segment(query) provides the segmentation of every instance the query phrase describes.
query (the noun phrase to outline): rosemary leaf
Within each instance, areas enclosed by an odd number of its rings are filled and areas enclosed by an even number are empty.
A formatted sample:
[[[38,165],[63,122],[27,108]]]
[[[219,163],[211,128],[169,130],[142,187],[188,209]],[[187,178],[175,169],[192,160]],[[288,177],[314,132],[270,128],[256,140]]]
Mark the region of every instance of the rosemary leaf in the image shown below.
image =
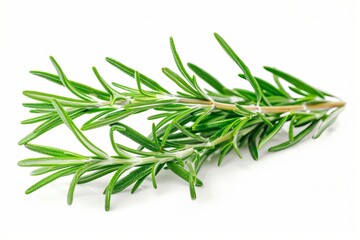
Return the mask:
[[[296,87],[305,91],[311,94],[313,94],[322,98],[324,98],[324,94],[320,91],[306,83],[295,77],[291,76],[291,75],[274,68],[268,67],[265,66],[264,69],[278,76],[288,82],[292,84]]]
[[[157,82],[142,74],[140,74],[140,78],[142,83],[143,83],[148,87],[156,91],[162,92],[165,93],[170,93],[159,84]],[[129,67],[128,67],[116,60],[111,58],[106,58],[106,62],[107,61],[114,66],[128,75],[132,77],[134,77],[135,70],[134,70]]]
[[[180,165],[173,162],[167,162],[166,165],[169,169],[181,178],[188,182],[190,177],[190,173],[187,171],[181,166]],[[197,186],[203,186],[203,185],[202,181],[197,178],[196,177],[195,184]]]
[[[224,90],[227,88],[219,81],[214,77],[204,70],[197,66],[191,63],[187,63],[188,67],[197,75],[207,83],[220,93],[225,94],[228,92]]]
[[[77,166],[73,166],[59,171],[44,178],[27,189],[25,193],[28,194],[29,194],[46,185],[52,182],[61,177],[69,175],[75,172],[78,167]]]
[[[126,125],[121,123],[118,123],[115,125],[112,126],[119,126],[123,128],[121,128],[115,129],[125,136],[131,139],[135,142],[143,146],[151,151],[158,151],[158,149],[154,143],[146,137],[141,134],[132,128]]]
[[[36,152],[44,154],[51,156],[58,157],[69,157],[73,156],[76,157],[85,158],[85,156],[80,155],[76,153],[61,149],[47,146],[44,146],[32,144],[27,144],[24,146],[30,150]]]
[[[129,173],[129,174],[117,181],[113,188],[112,194],[114,194],[122,191],[128,187],[135,182],[151,173],[152,166],[147,165],[149,166],[144,165],[146,166],[141,166],[134,170]]]
[[[318,138],[324,131],[326,129],[334,123],[336,119],[339,115],[344,109],[344,107],[341,107],[331,112],[325,119],[321,124],[319,128],[315,133],[313,136],[314,139]]]
[[[313,121],[312,123],[297,135],[294,137],[293,141],[287,141],[283,143],[276,146],[271,147],[268,151],[272,152],[277,151],[279,151],[289,147],[292,146],[297,143],[302,139],[308,135],[316,126],[318,122],[319,121]]]
[[[59,65],[53,57],[51,55],[50,59],[54,66],[59,76],[59,78],[63,85],[67,87],[71,93],[72,92],[75,95],[82,99],[86,101],[92,101],[92,99],[86,95],[79,91],[75,88],[74,88],[65,75],[63,71]]]
[[[105,92],[77,82],[70,80],[68,80],[73,87],[79,91],[93,96],[98,98],[102,100],[108,101],[109,99],[109,94]],[[58,76],[53,74],[40,71],[30,71],[31,74],[41,77],[59,85],[63,85],[62,81],[60,80]]]
[[[130,168],[133,167],[130,165],[124,165],[118,168],[118,169],[113,176],[110,181],[106,189],[105,206],[105,210],[108,211],[110,210],[110,204],[111,196],[117,180],[119,179],[122,174]]]
[[[76,126],[71,119],[64,109],[61,106],[57,100],[53,99],[52,102],[62,120],[69,128],[83,145],[85,147],[91,152],[100,157],[107,158],[108,158],[108,156],[104,151],[100,149],[87,139],[82,133]]]
[[[286,121],[287,121],[288,117],[287,115],[280,120],[278,122],[272,129],[270,133],[265,136],[259,143],[258,148],[259,149],[264,145],[279,132]]]
[[[233,60],[241,69],[244,73],[245,78],[250,82],[255,91],[255,93],[257,97],[257,104],[259,105],[261,100],[262,94],[261,89],[258,83],[254,77],[252,75],[250,71],[246,65],[243,62],[236,54],[232,49],[219,34],[215,33],[214,32],[215,37],[219,43],[222,47]]]

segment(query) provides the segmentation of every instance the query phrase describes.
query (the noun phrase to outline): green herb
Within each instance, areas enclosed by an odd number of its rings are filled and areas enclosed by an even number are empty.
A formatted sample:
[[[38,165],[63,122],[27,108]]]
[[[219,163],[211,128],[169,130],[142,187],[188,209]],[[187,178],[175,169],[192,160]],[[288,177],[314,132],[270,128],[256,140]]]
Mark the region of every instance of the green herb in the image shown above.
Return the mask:
[[[224,50],[243,72],[237,75],[248,81],[252,87],[252,91],[241,88],[229,89],[208,71],[190,63],[184,64],[172,38],[169,45],[178,71],[166,67],[162,69],[163,73],[180,88],[172,93],[161,86],[158,82],[112,58],[105,59],[111,64],[135,80],[137,89],[115,83],[109,84],[93,66],[93,72],[104,90],[100,90],[69,79],[55,59],[50,58],[58,75],[39,71],[30,71],[35,75],[65,87],[73,94],[74,98],[34,91],[23,91],[24,95],[36,101],[22,104],[37,116],[22,121],[22,124],[39,124],[32,132],[19,141],[19,145],[25,145],[29,150],[42,154],[40,157],[21,160],[17,165],[25,167],[38,167],[30,173],[34,176],[49,174],[25,191],[30,193],[61,177],[73,175],[68,192],[68,204],[72,204],[76,186],[94,181],[109,174],[113,174],[104,191],[105,197],[105,209],[109,211],[111,195],[132,187],[131,193],[135,193],[147,178],[151,178],[152,184],[155,189],[162,186],[155,177],[163,171],[169,171],[179,178],[187,182],[191,198],[196,199],[196,187],[202,187],[201,169],[206,159],[216,154],[220,166],[230,151],[234,150],[241,159],[242,146],[247,143],[252,159],[259,160],[259,149],[270,144],[272,139],[288,124],[288,138],[284,143],[268,148],[272,152],[287,148],[297,143],[308,135],[319,125],[312,138],[317,138],[335,121],[345,106],[345,102],[328,99],[333,96],[320,90],[289,74],[274,68],[265,67],[275,80],[275,84],[252,75],[248,67],[220,35],[215,34],[216,39]],[[80,154],[59,148],[34,144],[30,142],[63,123],[88,151],[89,155]],[[86,135],[87,130],[110,127],[110,142],[115,154],[107,153],[94,144]],[[130,126],[123,124],[121,120],[149,110],[157,111],[146,119],[153,121],[147,135],[143,135]],[[118,142],[117,137],[120,133],[137,144],[139,148],[132,148]],[[83,115],[92,115],[81,127],[76,125],[73,120]],[[197,81],[197,76],[208,84],[213,90],[201,89]],[[281,83],[281,79],[286,81],[291,92],[287,92]]]

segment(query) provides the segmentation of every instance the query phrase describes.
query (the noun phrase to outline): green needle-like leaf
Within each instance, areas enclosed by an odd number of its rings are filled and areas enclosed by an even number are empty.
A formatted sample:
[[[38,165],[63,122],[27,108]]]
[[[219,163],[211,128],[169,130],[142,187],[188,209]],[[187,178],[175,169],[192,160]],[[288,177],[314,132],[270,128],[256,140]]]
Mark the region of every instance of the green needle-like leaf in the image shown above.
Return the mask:
[[[60,66],[52,56],[50,56],[50,59],[56,70],[59,76],[59,78],[63,85],[67,87],[73,94],[86,101],[92,101],[92,99],[83,93],[74,88],[69,80],[68,80]]]
[[[297,135],[294,137],[293,141],[287,141],[283,143],[276,146],[271,147],[268,151],[272,152],[277,151],[279,151],[287,148],[291,146],[292,146],[297,143],[302,139],[308,135],[316,126],[318,122],[317,120],[313,122],[307,127]]]
[[[37,108],[42,109],[53,109],[53,107],[51,103],[23,103],[24,108],[25,107],[39,109]]]
[[[162,137],[161,146],[160,144],[161,149],[163,149],[169,136],[171,132],[174,127],[174,125],[175,124],[172,123],[168,124]]]
[[[96,156],[107,159],[109,157],[104,151],[100,149],[87,139],[82,133],[76,126],[71,119],[64,109],[61,106],[57,100],[53,99],[52,102],[62,120],[69,128],[77,138],[83,145],[85,147],[91,152],[95,154]]]
[[[136,169],[132,171],[124,177],[117,181],[113,188],[112,194],[113,193],[114,194],[122,191],[128,187],[135,182],[145,177],[151,173],[152,167],[151,165],[144,165],[146,166],[141,166]]]
[[[261,113],[259,112],[256,113],[263,122],[264,120],[264,124],[265,122],[271,129],[273,126],[273,124],[267,119],[268,118]]]
[[[58,116],[54,116],[52,117],[40,125],[32,132],[20,140],[18,144],[21,145],[26,144],[32,140],[33,140],[46,132],[62,124],[62,121],[60,117]],[[84,114],[85,114],[86,110],[82,109],[78,109],[70,113],[69,116],[72,119],[74,119]]]
[[[257,103],[259,106],[262,96],[262,94],[261,89],[258,83],[251,73],[247,66],[244,63],[236,54],[233,50],[218,33],[214,33],[215,37],[219,43],[225,51],[241,69],[243,72],[245,77],[250,83],[254,89],[257,97]]]
[[[255,93],[245,89],[235,88],[234,89],[233,94],[242,98],[247,101],[251,101],[252,102],[257,103],[257,98]]]
[[[321,115],[310,115],[306,116],[303,116],[296,119],[296,121],[294,125],[296,127],[300,127],[305,125],[309,123],[315,121],[313,120],[317,120],[321,118]]]
[[[217,166],[218,165],[219,167],[222,163],[226,155],[232,150],[233,146],[233,142],[230,142],[228,143],[224,146],[221,148],[220,156],[218,162]]]
[[[281,91],[283,95],[289,98],[291,98],[288,92],[286,92],[284,88],[281,83],[280,84],[279,77],[275,74],[273,74],[273,78],[275,82],[279,89],[279,91]]]
[[[66,168],[66,166],[56,166],[48,167],[44,166],[46,167],[41,167],[34,169],[36,170],[31,171],[30,175],[33,176],[43,175],[44,174],[58,170]]]
[[[118,123],[112,126],[119,126],[123,128],[119,129],[114,129],[116,130],[125,136],[131,139],[135,142],[148,149],[152,151],[158,151],[158,149],[154,143],[146,137],[138,132],[132,128],[126,125],[121,123]]]
[[[188,67],[197,75],[212,87],[220,93],[225,94],[228,92],[224,90],[227,88],[219,81],[214,77],[204,70],[197,66],[191,63],[187,63]]]
[[[30,158],[19,161],[17,165],[25,167],[44,166],[65,166],[78,165],[82,165],[90,160],[87,158],[69,156],[71,157],[48,157]]]
[[[234,126],[237,126],[241,121],[241,119],[236,119],[238,120],[235,120],[231,123],[224,127],[222,132],[221,135],[222,136],[226,135],[230,130],[234,128]],[[236,133],[237,132],[233,131],[233,135],[236,135]]]
[[[189,177],[188,183],[189,181],[189,187],[191,198],[192,200],[196,200],[196,196],[195,185],[196,184],[195,181],[195,176],[194,178],[191,174]]]
[[[210,114],[213,109],[212,105],[211,107],[208,108],[197,118],[192,126],[192,128],[193,130],[197,128],[196,127],[206,116]]]
[[[73,201],[73,199],[75,188],[81,176],[86,173],[86,172],[99,167],[100,166],[101,166],[99,162],[94,162],[96,163],[92,163],[85,165],[77,170],[74,175],[69,187],[68,193],[67,200],[68,205],[71,205]]]
[[[174,117],[172,120],[172,122],[166,127],[162,138],[161,146],[162,148],[165,144],[168,137],[174,128],[174,125],[177,123],[181,123],[182,120],[187,117],[190,116],[191,113],[198,110],[198,107],[191,107],[193,108],[189,108],[181,112],[175,116]],[[156,126],[159,127],[159,126],[160,125]]]
[[[134,76],[135,79],[137,84],[138,89],[141,94],[145,96],[153,97],[153,96],[142,89],[141,84],[141,80],[140,73],[137,71],[135,71]]]
[[[87,101],[79,100],[71,98],[50,94],[40,92],[32,91],[24,91],[23,94],[28,97],[37,100],[50,103],[52,99],[55,99],[64,106],[71,107],[95,107],[99,104],[98,103],[93,101]]]
[[[192,80],[190,76],[187,72],[177,52],[174,41],[172,37],[170,37],[170,44],[172,53],[176,64],[178,68],[181,73],[185,78],[186,79],[190,82],[192,82]]]
[[[108,116],[110,112],[114,112],[115,110],[114,108],[112,109],[102,111],[98,114],[93,117],[84,123],[81,129],[81,130],[85,130],[87,129],[83,129],[85,125],[86,126],[91,125],[91,124],[105,115],[107,115]]]
[[[109,125],[116,123],[121,120],[133,114],[137,113],[137,111],[123,110],[119,110],[111,112],[111,117],[101,118],[97,121],[88,122],[84,124],[81,128],[81,130],[88,130],[97,128]]]
[[[148,87],[156,91],[162,92],[165,93],[170,93],[165,89],[159,84],[157,82],[142,74],[140,74],[141,81]],[[126,66],[118,61],[111,58],[106,58],[106,62],[107,61],[111,64],[125,73],[131,77],[134,77],[135,70],[131,69],[131,68]]]
[[[28,194],[29,194],[46,185],[61,177],[69,175],[75,172],[78,167],[79,166],[74,166],[76,167],[70,167],[59,171],[48,176],[44,178],[27,189],[25,193]]]
[[[160,165],[162,163],[158,162],[154,164],[151,170],[151,174],[152,182],[154,188],[157,189],[156,174],[157,169]]]
[[[173,114],[173,112],[171,113],[161,113],[152,115],[147,118],[148,120],[152,120],[159,119],[169,116],[171,114]]]
[[[290,86],[289,85],[289,89],[295,93],[296,93],[302,96],[306,96],[309,94],[297,88]]]
[[[278,133],[281,129],[286,121],[287,121],[288,117],[287,115],[280,120],[278,122],[272,129],[272,131],[268,134],[259,142],[258,149],[259,149],[264,145]]]
[[[77,184],[82,184],[90,182],[102,177],[108,174],[117,170],[119,166],[109,166],[105,168],[97,170],[91,173],[86,175],[87,176],[81,176],[78,181]]]
[[[116,100],[121,99],[125,99],[127,98],[123,96],[108,84],[106,82],[99,73],[97,69],[94,67],[92,68],[95,75],[99,81],[106,91],[110,94],[111,98],[111,100],[110,104],[112,105],[114,104]]]
[[[241,159],[243,158],[241,153],[239,149],[238,138],[238,131],[233,138],[233,144],[232,144],[235,151],[239,158]]]
[[[84,158],[86,157],[79,154],[78,154],[65,150],[57,148],[46,146],[37,145],[33,144],[28,144],[24,145],[30,150],[33,151],[51,156],[58,157],[70,157],[72,156],[77,157]]]
[[[121,84],[114,82],[112,82],[112,85],[116,87],[126,91],[130,93],[137,93],[138,91],[137,89],[125,86]]]
[[[156,132],[156,127],[154,123],[152,125],[152,138],[154,142],[154,144],[158,150],[159,152],[161,148]]]
[[[208,140],[204,138],[203,137],[190,132],[191,131],[189,131],[184,127],[179,124],[180,123],[175,123],[175,126],[182,132],[187,136],[188,136],[199,141],[200,142],[208,142]]]
[[[202,98],[192,86],[191,86],[177,74],[171,70],[167,68],[163,68],[162,70],[165,75],[171,80],[175,83],[182,89],[186,92],[190,94],[191,96],[198,97]]]
[[[288,82],[292,84],[296,87],[305,91],[311,94],[313,94],[322,98],[324,98],[324,94],[320,91],[306,83],[295,77],[291,76],[291,75],[274,68],[268,67],[265,66],[264,69],[278,76]]]
[[[235,105],[238,111],[239,112],[243,115],[248,116],[254,115],[254,112],[253,112],[249,110],[248,110],[239,104],[236,103]]]
[[[232,135],[235,136],[245,125],[251,118],[249,117],[246,117],[239,119],[240,120],[239,124],[235,127]]]
[[[144,174],[144,176],[138,179],[133,186],[131,190],[131,194],[135,193],[137,190],[141,185],[147,177],[149,174],[150,176],[150,170],[148,173]],[[160,172],[164,165],[165,164],[161,164],[157,169],[155,175],[156,175]]]
[[[257,138],[263,129],[262,129],[260,125],[255,131],[251,133],[248,139],[248,145],[249,151],[253,159],[254,160],[258,160],[258,149]]]
[[[159,152],[148,152],[141,150],[134,149],[118,143],[115,143],[116,147],[126,152],[127,152],[139,155],[140,156],[157,156],[161,155],[161,154],[160,150]],[[121,156],[121,154],[118,155]]]
[[[233,121],[237,119],[233,118],[230,118],[232,119],[227,119],[223,120],[215,121],[207,123],[200,124],[195,127],[194,130],[200,130],[198,131],[209,130],[214,129],[221,128],[228,125],[228,124],[233,122]]]
[[[315,133],[313,136],[314,139],[318,138],[324,131],[326,129],[334,123],[336,119],[339,115],[344,109],[344,107],[340,107],[342,108],[339,108],[330,113],[321,124],[319,128]]]
[[[139,188],[144,181],[151,172],[150,170],[149,173],[148,173],[143,177],[138,179],[135,183],[131,190],[131,194],[134,194]]]
[[[47,120],[56,115],[56,113],[46,113],[48,114],[44,114],[40,116],[28,119],[22,121],[21,124],[31,124]]]
[[[190,173],[181,166],[179,164],[172,162],[167,162],[166,164],[169,169],[181,178],[188,182],[189,181]],[[201,186],[204,184],[197,178],[196,177],[196,181],[195,185],[197,186]]]
[[[105,92],[77,82],[70,80],[68,80],[72,86],[73,86],[80,92],[84,92],[82,93],[87,94],[98,98],[99,99],[107,101],[109,100],[109,94]],[[40,71],[30,71],[30,73],[48,80],[54,83],[61,85],[63,85],[63,84],[57,75]]]
[[[254,77],[263,91],[265,91],[268,95],[272,96],[276,95],[280,96],[284,96],[286,97],[288,96],[281,91],[275,87],[273,85],[262,79],[257,77]],[[246,78],[244,74],[239,74],[239,78],[240,77],[246,80]]]
[[[291,143],[294,139],[294,125],[295,115],[293,115],[290,122],[289,127],[288,136],[289,134],[289,140]]]
[[[105,198],[105,210],[108,211],[110,210],[110,204],[111,196],[113,192],[113,190],[117,181],[124,172],[128,170],[128,169],[132,167],[132,165],[123,165],[117,170],[111,179],[106,189]]]

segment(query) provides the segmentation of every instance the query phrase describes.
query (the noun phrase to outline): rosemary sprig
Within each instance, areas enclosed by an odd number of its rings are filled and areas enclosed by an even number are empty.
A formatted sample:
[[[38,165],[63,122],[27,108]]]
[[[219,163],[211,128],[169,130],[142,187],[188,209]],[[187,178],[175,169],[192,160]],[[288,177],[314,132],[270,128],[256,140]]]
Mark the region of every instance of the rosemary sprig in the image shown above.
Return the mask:
[[[131,194],[135,192],[147,177],[152,179],[153,187],[157,188],[156,176],[163,170],[169,170],[189,184],[191,198],[196,199],[195,187],[199,187],[203,184],[197,176],[205,160],[211,155],[218,155],[218,166],[222,163],[226,155],[233,149],[241,159],[241,147],[246,143],[253,159],[257,161],[260,148],[267,146],[273,137],[289,122],[289,138],[283,143],[269,148],[269,151],[278,151],[292,146],[308,135],[321,123],[312,138],[318,138],[335,120],[346,104],[339,100],[334,101],[334,96],[313,87],[297,78],[275,68],[263,67],[274,76],[275,85],[252,75],[249,69],[220,35],[215,33],[215,38],[230,57],[239,67],[242,72],[238,75],[249,82],[254,91],[239,88],[229,89],[207,71],[192,63],[186,64],[196,75],[192,74],[183,63],[171,37],[170,46],[179,74],[166,67],[162,69],[163,73],[182,90],[175,93],[171,93],[149,77],[111,58],[105,59],[112,65],[136,80],[137,88],[132,88],[116,83],[108,84],[94,66],[93,72],[105,91],[96,89],[69,79],[55,59],[50,57],[58,75],[33,70],[31,73],[65,87],[74,94],[74,98],[34,91],[24,91],[24,95],[37,101],[33,103],[24,103],[24,107],[30,108],[35,117],[22,121],[22,124],[40,123],[32,132],[20,140],[19,144],[43,155],[42,157],[25,159],[19,162],[20,166],[39,168],[32,171],[32,175],[50,174],[27,189],[25,193],[30,193],[61,177],[73,175],[68,194],[68,204],[72,204],[76,185],[90,182],[109,174],[114,173],[104,192],[105,196],[105,209],[110,210],[110,200],[112,195],[132,186]],[[32,144],[31,141],[63,123],[92,155],[87,156],[58,148]],[[156,120],[149,132],[149,136],[145,136],[120,121],[123,119],[151,109],[158,112],[148,117],[149,120]],[[108,154],[90,141],[83,132],[91,129],[110,126],[110,142],[116,155]],[[117,143],[116,134],[122,134],[140,146],[136,149]],[[95,114],[79,128],[74,124],[73,119],[88,114]],[[204,90],[199,87],[197,77],[205,81],[214,90]],[[280,80],[286,81],[291,92],[286,91]],[[300,132],[295,136],[295,128],[301,128]]]

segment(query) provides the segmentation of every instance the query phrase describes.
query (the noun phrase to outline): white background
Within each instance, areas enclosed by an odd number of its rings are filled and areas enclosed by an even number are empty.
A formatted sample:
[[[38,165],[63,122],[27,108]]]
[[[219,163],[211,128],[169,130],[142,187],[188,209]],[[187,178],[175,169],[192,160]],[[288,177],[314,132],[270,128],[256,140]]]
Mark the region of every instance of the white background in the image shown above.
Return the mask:
[[[0,239],[62,239],[75,237],[125,239],[131,235],[151,239],[157,237],[173,239],[187,234],[187,238],[254,239],[360,239],[358,138],[359,70],[359,1],[342,0],[282,1],[99,1],[0,1],[1,136],[1,156]],[[262,69],[263,65],[275,66],[293,74],[318,87],[341,97],[349,104],[334,126],[317,140],[308,139],[290,149],[276,153],[262,152],[258,162],[253,161],[245,150],[242,161],[231,153],[224,161],[223,166],[217,168],[214,161],[207,164],[199,175],[205,184],[197,190],[198,199],[191,202],[186,184],[165,171],[158,176],[158,190],[153,190],[149,181],[133,196],[127,191],[112,197],[112,211],[105,212],[102,191],[107,184],[105,179],[77,188],[73,207],[66,206],[66,193],[70,178],[60,180],[30,195],[24,195],[25,189],[39,179],[29,176],[30,170],[16,166],[18,160],[36,155],[17,145],[18,140],[32,130],[35,126],[20,126],[19,121],[32,116],[20,104],[28,100],[20,93],[24,90],[39,90],[55,93],[68,94],[64,89],[29,74],[28,70],[41,70],[55,72],[47,56],[54,55],[70,79],[100,87],[91,71],[93,65],[97,66],[107,81],[116,81],[134,86],[134,81],[105,62],[107,56],[115,58],[158,80],[164,86],[173,87],[160,70],[165,66],[175,69],[169,46],[169,36],[173,36],[182,59],[200,65],[218,77],[226,86],[249,87],[235,75],[240,71],[221,49],[212,35],[215,30],[224,37],[257,76],[270,79],[270,75]],[[62,126],[35,140],[36,143],[60,147],[79,152],[87,153],[66,128]],[[110,152],[106,128],[85,133],[97,144]],[[142,132],[152,124],[136,116],[127,122]],[[282,131],[277,141],[286,136],[286,131]],[[79,126],[84,119],[75,121]]]

